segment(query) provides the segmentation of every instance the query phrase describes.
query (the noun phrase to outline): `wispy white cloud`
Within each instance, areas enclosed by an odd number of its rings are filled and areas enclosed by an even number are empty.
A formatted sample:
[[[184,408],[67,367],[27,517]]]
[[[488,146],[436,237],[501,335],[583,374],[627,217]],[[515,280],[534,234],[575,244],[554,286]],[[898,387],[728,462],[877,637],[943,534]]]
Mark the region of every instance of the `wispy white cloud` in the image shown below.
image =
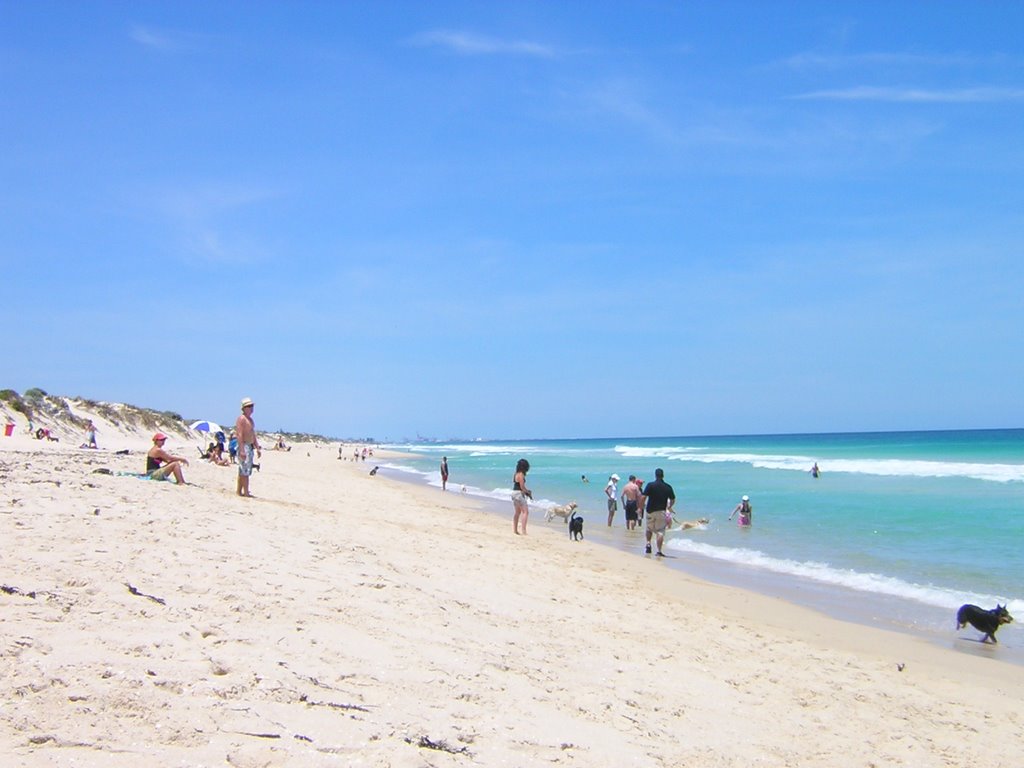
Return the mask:
[[[197,261],[218,264],[233,264],[238,265],[255,263],[266,257],[265,246],[249,238],[238,235],[230,236],[220,232],[205,229],[184,233],[182,240],[182,255]]]
[[[432,30],[417,35],[410,40],[413,44],[428,47],[440,47],[462,55],[472,56],[501,55],[527,56],[546,58],[554,57],[557,53],[556,49],[545,44],[524,40],[506,40],[469,32],[449,30]]]
[[[131,39],[142,46],[156,50],[165,51],[170,51],[178,49],[182,43],[174,36],[164,31],[158,30],[140,25],[135,25],[129,30],[129,35]]]
[[[783,59],[781,63],[790,68],[803,70],[810,69],[829,69],[862,68],[866,66],[927,66],[932,67],[961,66],[982,63],[986,63],[978,59],[962,55],[923,54],[900,52],[875,51],[845,54],[828,54],[809,52],[800,53]]]
[[[954,89],[937,89],[858,86],[852,88],[819,90],[795,95],[790,98],[805,100],[862,101],[913,103],[991,103],[1024,101],[1024,89],[1017,88],[985,87]]]
[[[157,206],[169,216],[182,220],[197,221],[205,221],[282,197],[284,192],[260,184],[216,183],[196,185],[188,188],[173,188],[156,194]]]
[[[282,191],[258,184],[232,183],[217,182],[162,189],[150,192],[141,197],[166,220],[175,234],[178,244],[178,255],[192,261],[216,264],[235,264],[252,263],[270,258],[273,249],[256,233],[262,231],[260,223],[266,214],[266,204],[285,195]]]
[[[632,82],[622,79],[616,79],[605,82],[585,95],[591,109],[605,115],[617,118],[642,129],[647,133],[662,140],[672,139],[676,132],[670,122],[649,105],[643,88]]]

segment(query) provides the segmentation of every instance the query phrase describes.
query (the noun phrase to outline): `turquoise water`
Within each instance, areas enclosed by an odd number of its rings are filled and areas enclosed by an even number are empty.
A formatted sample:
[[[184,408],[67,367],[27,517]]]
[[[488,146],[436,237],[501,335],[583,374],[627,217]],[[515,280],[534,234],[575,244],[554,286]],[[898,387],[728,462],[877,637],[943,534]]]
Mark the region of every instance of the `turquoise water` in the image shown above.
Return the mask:
[[[880,611],[893,623],[941,636],[950,635],[951,616],[966,601],[987,607],[1007,602],[1011,613],[1024,620],[1024,430],[965,431],[716,437],[631,438],[389,445],[418,457],[391,463],[388,468],[439,486],[438,461],[445,454],[452,470],[448,488],[507,502],[515,461],[522,456],[530,461],[529,483],[535,494],[531,523],[543,525],[543,507],[577,500],[589,532],[605,543],[640,551],[640,538],[625,531],[621,508],[612,531],[607,531],[603,488],[611,473],[650,480],[659,466],[676,492],[678,519],[711,518],[706,530],[669,534],[666,551],[676,556],[672,563],[698,574],[725,580],[799,600],[806,593],[840,614],[858,602],[860,619],[871,620]],[[726,519],[742,494],[750,495],[754,510],[754,527],[742,530]],[[1024,649],[1016,624],[999,632],[1002,645]],[[815,480],[808,471],[816,461],[822,474]],[[972,630],[963,630],[962,639],[978,637]]]

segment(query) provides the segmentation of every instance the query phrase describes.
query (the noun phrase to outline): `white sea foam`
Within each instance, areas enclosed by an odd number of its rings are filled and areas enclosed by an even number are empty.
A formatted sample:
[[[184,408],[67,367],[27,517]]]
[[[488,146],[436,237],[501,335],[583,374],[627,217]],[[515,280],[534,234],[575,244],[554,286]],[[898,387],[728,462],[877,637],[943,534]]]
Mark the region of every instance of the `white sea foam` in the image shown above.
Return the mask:
[[[405,452],[429,456],[441,454],[458,455],[465,455],[476,458],[487,456],[493,456],[512,455],[512,450],[495,446],[484,446],[452,444],[432,444],[428,445],[418,444],[408,445],[389,445],[388,447]]]
[[[1024,598],[961,592],[931,585],[921,585],[878,574],[835,568],[825,563],[809,561],[803,562],[772,557],[757,550],[716,546],[694,541],[690,539],[674,537],[666,540],[665,547],[672,550],[691,553],[718,560],[808,580],[827,585],[911,600],[925,605],[954,610],[966,601],[984,606],[1007,603],[1011,613],[1024,610]]]
[[[883,459],[841,459],[817,460],[811,456],[710,452],[702,448],[685,446],[643,447],[620,445],[614,448],[622,456],[632,458],[661,458],[671,461],[695,462],[708,464],[729,462],[740,463],[763,469],[806,472],[816,460],[822,473],[846,473],[882,476],[967,478],[996,482],[1024,482],[1024,465],[999,463],[954,462],[921,460]]]
[[[440,483],[439,479],[440,475],[439,471],[435,472],[428,472],[415,469],[406,465],[398,464],[389,462],[385,462],[378,465],[382,468],[408,474],[425,480],[429,483],[432,476],[435,475],[438,477],[438,486]]]
[[[472,443],[388,444],[387,448],[424,455],[432,455],[446,453],[450,455],[463,455],[475,457],[492,456],[530,456],[541,455],[554,456],[577,455],[606,452],[607,448],[566,448],[564,444],[541,445],[524,443],[512,445],[489,444],[472,442]]]
[[[463,492],[468,495],[490,500],[507,501],[511,500],[512,489],[505,487],[493,488],[489,490],[466,484],[459,484],[449,481],[448,486],[449,490]],[[423,471],[405,465],[393,463],[383,463],[378,466],[396,472],[403,473],[419,480],[432,487],[441,488],[440,471]],[[539,509],[545,509],[560,503],[546,498],[538,498],[531,500],[530,505]]]

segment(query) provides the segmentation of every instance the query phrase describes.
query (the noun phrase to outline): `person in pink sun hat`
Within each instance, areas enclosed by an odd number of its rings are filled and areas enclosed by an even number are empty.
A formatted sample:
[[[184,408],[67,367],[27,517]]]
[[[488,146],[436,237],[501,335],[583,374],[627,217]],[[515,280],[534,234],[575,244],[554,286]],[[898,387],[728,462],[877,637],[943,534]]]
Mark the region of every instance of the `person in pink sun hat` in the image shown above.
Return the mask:
[[[177,484],[181,485],[185,484],[181,467],[188,465],[188,460],[182,457],[172,455],[164,450],[164,445],[167,439],[165,435],[158,432],[153,437],[153,445],[147,453],[146,473],[150,479],[159,480],[167,480],[172,474]]]

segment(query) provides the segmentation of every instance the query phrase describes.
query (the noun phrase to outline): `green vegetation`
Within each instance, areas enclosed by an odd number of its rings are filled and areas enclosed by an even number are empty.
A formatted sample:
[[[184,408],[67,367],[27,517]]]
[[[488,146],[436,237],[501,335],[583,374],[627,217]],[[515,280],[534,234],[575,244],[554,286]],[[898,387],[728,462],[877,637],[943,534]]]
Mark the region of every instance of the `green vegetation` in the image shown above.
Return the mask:
[[[6,403],[14,410],[23,414],[28,418],[32,418],[31,410],[21,397],[16,391],[9,389],[0,390],[0,400]]]
[[[97,404],[94,410],[95,410],[96,414],[110,423],[115,426],[120,426],[120,414],[110,404]]]
[[[188,435],[188,422],[179,413],[167,410],[162,411],[119,403],[105,403],[82,397],[68,398],[48,395],[45,390],[36,387],[28,390],[22,395],[11,389],[0,389],[0,400],[9,408],[47,427],[60,426],[73,430],[84,430],[90,418],[74,415],[67,400],[72,401],[76,409],[84,410],[114,426],[136,432],[169,431]],[[318,442],[338,442],[342,440],[317,434],[279,431],[287,443]],[[352,438],[344,442],[358,442]]]

